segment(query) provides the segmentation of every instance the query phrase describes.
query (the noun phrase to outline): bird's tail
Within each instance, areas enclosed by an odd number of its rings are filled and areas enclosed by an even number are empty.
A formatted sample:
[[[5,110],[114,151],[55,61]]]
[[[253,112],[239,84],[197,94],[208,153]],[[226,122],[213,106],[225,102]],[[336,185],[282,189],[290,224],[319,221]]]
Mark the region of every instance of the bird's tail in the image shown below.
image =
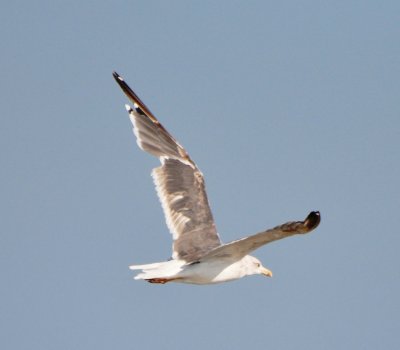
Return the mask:
[[[137,280],[142,279],[165,278],[174,276],[179,273],[182,269],[181,268],[184,263],[176,260],[169,260],[171,261],[153,263],[149,264],[139,265],[133,265],[129,266],[129,269],[134,270],[143,270],[138,274],[133,278]]]
[[[158,268],[161,264],[162,266],[163,262],[155,263],[139,265],[131,265],[130,264],[129,269],[134,270],[148,270]]]

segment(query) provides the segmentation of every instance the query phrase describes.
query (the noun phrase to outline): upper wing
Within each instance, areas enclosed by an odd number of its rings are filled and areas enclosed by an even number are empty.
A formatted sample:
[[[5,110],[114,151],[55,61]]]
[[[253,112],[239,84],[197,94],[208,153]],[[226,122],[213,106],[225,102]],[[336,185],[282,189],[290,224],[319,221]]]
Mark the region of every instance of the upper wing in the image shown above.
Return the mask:
[[[305,234],[316,228],[320,222],[320,213],[317,211],[312,211],[304,221],[292,221],[276,227],[245,238],[240,239],[220,246],[207,253],[202,259],[216,258],[233,257],[237,260],[241,257],[243,257],[261,246],[271,242],[277,240],[297,234]]]
[[[113,75],[118,84],[133,103],[133,108],[127,107],[137,140],[138,146],[145,151],[160,158],[161,166],[152,170],[152,175],[156,186],[157,192],[163,208],[167,224],[173,236],[173,258],[189,261],[195,261],[207,252],[219,246],[221,242],[216,229],[206,194],[203,175],[184,149],[159,122],[146,106],[115,71]]]

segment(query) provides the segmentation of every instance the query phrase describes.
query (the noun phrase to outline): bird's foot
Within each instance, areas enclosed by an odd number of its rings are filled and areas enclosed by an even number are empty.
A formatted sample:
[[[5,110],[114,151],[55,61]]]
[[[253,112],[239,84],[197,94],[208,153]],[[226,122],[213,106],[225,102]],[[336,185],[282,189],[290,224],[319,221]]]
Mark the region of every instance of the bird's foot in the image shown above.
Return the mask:
[[[164,284],[171,281],[172,280],[174,279],[162,278],[152,278],[150,279],[146,279],[146,281],[148,281],[150,283],[160,284]]]

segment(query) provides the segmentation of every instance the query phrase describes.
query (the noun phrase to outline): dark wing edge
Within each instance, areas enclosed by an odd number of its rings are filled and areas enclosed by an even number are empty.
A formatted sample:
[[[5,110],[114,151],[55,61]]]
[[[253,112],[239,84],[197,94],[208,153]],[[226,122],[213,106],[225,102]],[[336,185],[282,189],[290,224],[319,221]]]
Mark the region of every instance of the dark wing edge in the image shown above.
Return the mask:
[[[253,251],[264,245],[274,241],[298,234],[306,234],[317,228],[320,222],[321,218],[319,211],[313,211],[302,221],[291,221],[273,228],[248,237],[237,240],[231,242],[216,248],[205,255],[202,259],[215,258],[227,258],[233,255],[236,259],[239,257],[243,257]]]
[[[184,149],[174,137],[168,132],[136,94],[117,72],[113,72],[113,76],[115,80],[126,95],[133,103],[133,108],[128,105],[125,105],[134,128],[134,133],[137,139],[138,146],[143,150],[157,157],[167,157],[180,160],[185,163],[195,167],[194,163]]]
[[[141,100],[118,73],[114,71],[113,76],[115,80],[128,98],[135,104],[137,104],[144,113],[155,123],[159,123],[157,119],[152,113],[149,109]]]

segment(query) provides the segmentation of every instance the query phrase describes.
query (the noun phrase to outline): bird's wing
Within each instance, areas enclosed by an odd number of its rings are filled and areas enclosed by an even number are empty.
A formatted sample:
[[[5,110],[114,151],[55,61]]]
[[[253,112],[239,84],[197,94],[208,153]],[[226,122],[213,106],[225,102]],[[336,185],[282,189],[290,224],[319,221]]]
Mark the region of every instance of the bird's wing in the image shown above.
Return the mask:
[[[201,258],[201,260],[216,258],[233,258],[237,260],[253,251],[254,250],[268,243],[297,234],[305,234],[315,229],[320,224],[320,213],[317,211],[312,211],[304,221],[296,221],[288,222],[284,224],[248,237],[243,238],[220,246],[214,249]]]
[[[173,236],[173,259],[180,259],[190,262],[195,261],[209,251],[221,245],[220,241],[209,205],[205,188],[204,179],[202,174],[185,150],[169,133],[160,123],[140,99],[118,74],[114,71],[113,76],[126,95],[133,103],[133,108],[126,106],[132,123],[138,146],[143,150],[159,158],[162,165],[152,170],[152,174],[158,195],[164,211],[168,227]]]

